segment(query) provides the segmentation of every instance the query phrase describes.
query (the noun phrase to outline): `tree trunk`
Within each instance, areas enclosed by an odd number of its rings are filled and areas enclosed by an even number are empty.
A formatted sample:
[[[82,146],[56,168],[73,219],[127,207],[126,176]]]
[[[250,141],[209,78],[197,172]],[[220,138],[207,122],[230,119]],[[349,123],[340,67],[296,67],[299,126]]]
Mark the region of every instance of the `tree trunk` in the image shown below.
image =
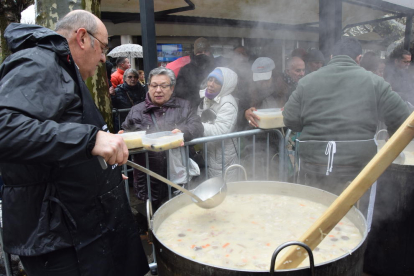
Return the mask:
[[[89,11],[99,17],[100,17],[100,0],[36,0],[36,24],[49,28],[54,30],[57,21],[72,10],[81,9]],[[107,124],[109,129],[112,131],[113,127],[112,106],[108,91],[109,91],[105,64],[100,64],[94,76],[86,80],[86,83],[93,98],[95,103],[99,109]]]
[[[21,12],[29,6],[33,4],[35,0],[1,0],[0,9],[0,22],[1,44],[1,52],[0,63],[8,56],[11,54],[7,46],[6,41],[4,37],[4,32],[7,26],[11,23],[16,22],[20,22],[21,16]]]

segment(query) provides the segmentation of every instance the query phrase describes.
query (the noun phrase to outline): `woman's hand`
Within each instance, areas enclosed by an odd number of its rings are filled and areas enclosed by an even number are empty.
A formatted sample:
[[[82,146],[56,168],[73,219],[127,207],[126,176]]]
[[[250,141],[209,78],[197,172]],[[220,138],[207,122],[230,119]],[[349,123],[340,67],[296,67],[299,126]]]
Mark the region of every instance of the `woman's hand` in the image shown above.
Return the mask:
[[[173,134],[177,133],[181,133],[181,130],[177,129],[175,129],[171,131],[173,132],[171,133],[175,133]],[[182,142],[180,146],[182,146],[180,147],[184,146],[184,142]]]
[[[248,121],[249,125],[253,125],[252,126],[257,128],[258,126],[257,121],[259,121],[260,120],[258,116],[252,112],[258,110],[254,107],[251,107],[245,111],[245,117]]]

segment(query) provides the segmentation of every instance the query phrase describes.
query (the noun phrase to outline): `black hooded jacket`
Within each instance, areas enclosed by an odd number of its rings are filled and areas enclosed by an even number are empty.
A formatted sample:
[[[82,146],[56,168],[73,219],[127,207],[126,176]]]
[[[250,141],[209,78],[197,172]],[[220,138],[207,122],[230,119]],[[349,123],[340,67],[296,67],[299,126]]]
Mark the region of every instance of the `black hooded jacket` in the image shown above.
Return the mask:
[[[145,88],[139,82],[134,86],[130,86],[125,82],[115,87],[115,95],[111,95],[112,104],[113,108],[120,109],[127,109],[131,107],[144,101],[146,96],[146,92]],[[126,112],[120,112],[120,123],[124,122],[125,118],[126,118],[127,114]]]
[[[111,95],[111,97],[112,103],[114,108],[121,109],[131,108],[132,106],[144,101],[146,96],[146,91],[144,87],[139,83],[138,83],[134,86],[130,86],[125,82],[122,84],[118,85],[115,89],[115,95]]]
[[[200,86],[206,77],[214,70],[215,66],[215,62],[213,57],[203,54],[199,54],[201,55],[191,56],[191,62],[183,67],[180,71],[177,77],[176,84],[174,92],[176,96],[190,101],[192,107],[196,108],[201,100],[200,95],[199,97]]]
[[[76,251],[82,275],[143,275],[149,268],[133,221],[119,167],[112,167],[102,170],[96,157],[90,155],[95,142],[95,137],[98,130],[106,130],[106,125],[96,106],[71,57],[69,47],[65,38],[50,30],[39,26],[12,23],[5,31],[6,40],[13,54],[6,59],[0,68],[0,166],[4,183],[3,196],[4,250],[15,255],[34,256],[73,246]]]

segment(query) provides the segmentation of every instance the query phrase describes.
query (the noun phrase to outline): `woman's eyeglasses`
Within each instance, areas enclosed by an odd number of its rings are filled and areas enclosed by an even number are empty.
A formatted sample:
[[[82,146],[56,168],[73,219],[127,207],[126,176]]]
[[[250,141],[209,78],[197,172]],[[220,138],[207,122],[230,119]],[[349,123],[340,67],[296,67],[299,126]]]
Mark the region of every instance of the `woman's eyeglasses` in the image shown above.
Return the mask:
[[[149,87],[152,89],[156,90],[158,88],[156,87],[160,87],[162,90],[166,89],[172,85],[170,84],[161,84],[159,85],[155,83],[151,83],[150,85],[149,83]]]

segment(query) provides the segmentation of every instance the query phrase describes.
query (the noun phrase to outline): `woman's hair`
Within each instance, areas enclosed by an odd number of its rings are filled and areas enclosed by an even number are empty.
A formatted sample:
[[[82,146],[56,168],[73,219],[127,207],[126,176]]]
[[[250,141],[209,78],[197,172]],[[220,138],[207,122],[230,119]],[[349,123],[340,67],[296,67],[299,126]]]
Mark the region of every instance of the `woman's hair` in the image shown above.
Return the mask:
[[[148,83],[150,83],[153,76],[161,75],[165,75],[169,77],[171,82],[171,86],[175,86],[176,82],[176,80],[175,75],[173,71],[167,68],[161,66],[159,67],[154,69],[150,71],[148,78]]]
[[[140,74],[144,74],[144,71],[142,70],[138,70],[139,75]]]
[[[125,83],[125,80],[126,82],[127,77],[129,74],[133,74],[134,76],[138,77],[138,73],[137,70],[133,69],[134,68],[130,68],[124,71],[123,79]]]

